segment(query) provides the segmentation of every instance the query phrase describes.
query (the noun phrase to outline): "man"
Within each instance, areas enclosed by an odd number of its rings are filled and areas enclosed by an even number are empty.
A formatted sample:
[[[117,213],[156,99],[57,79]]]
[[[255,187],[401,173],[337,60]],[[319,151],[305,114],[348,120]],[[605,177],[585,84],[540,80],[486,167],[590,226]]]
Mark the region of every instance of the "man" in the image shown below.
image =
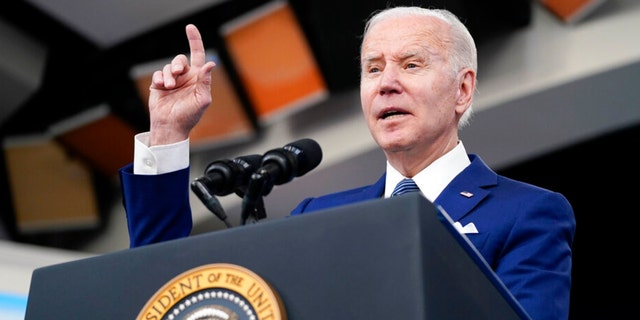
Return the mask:
[[[474,41],[465,26],[451,12],[413,7],[398,7],[382,11],[372,17],[366,26],[361,49],[361,99],[363,114],[373,138],[386,154],[387,170],[375,184],[314,198],[304,199],[291,213],[296,215],[351,203],[390,196],[397,183],[406,178],[412,178],[426,198],[445,209],[452,219],[464,225],[473,222],[478,232],[466,235],[518,301],[533,319],[568,319],[571,278],[571,250],[575,229],[575,218],[570,204],[561,194],[500,176],[486,166],[477,155],[468,154],[458,136],[459,128],[467,124],[476,87],[477,58]],[[129,165],[121,173],[132,246],[187,236],[191,229],[191,213],[188,200],[188,135],[210,101],[209,88],[212,63],[205,63],[203,46],[196,28],[188,25],[187,30],[192,55],[190,66],[185,56],[179,55],[162,70],[154,72],[150,98],[151,130],[137,137],[133,174]],[[175,165],[166,169],[160,159],[167,156],[182,153]],[[151,176],[140,176],[144,173],[156,174]]]

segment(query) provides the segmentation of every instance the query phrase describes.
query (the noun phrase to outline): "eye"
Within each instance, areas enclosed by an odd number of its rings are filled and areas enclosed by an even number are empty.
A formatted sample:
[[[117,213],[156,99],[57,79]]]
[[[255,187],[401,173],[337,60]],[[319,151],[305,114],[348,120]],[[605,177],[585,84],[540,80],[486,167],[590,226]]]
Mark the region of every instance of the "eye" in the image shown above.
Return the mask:
[[[414,63],[408,63],[406,66],[407,69],[413,69],[418,67],[418,65]]]
[[[380,69],[377,67],[372,67],[370,68],[369,69],[369,73],[376,73],[380,72]]]

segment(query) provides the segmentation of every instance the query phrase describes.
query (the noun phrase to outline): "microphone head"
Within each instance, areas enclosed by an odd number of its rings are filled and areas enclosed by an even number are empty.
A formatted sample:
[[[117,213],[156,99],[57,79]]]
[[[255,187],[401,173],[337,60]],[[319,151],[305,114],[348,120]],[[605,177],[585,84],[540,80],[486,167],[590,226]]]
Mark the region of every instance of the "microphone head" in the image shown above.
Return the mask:
[[[241,166],[244,170],[245,174],[249,177],[251,173],[260,167],[262,159],[262,155],[257,154],[253,154],[251,155],[247,155],[235,158],[232,161],[237,164]]]
[[[231,173],[225,171],[231,170],[246,170],[250,173],[260,166],[262,158],[262,156],[258,154],[252,154],[238,157],[231,160],[227,159],[221,160],[217,160],[211,163],[206,167],[204,171],[205,175],[211,174],[212,172],[219,171],[224,171],[228,178],[230,178]]]
[[[205,175],[197,180],[205,185],[209,189],[211,193],[220,196],[227,195],[246,185],[249,180],[251,175],[256,169],[260,167],[262,156],[257,154],[252,154],[235,158],[231,160],[227,159],[215,161],[209,164],[205,170]]]
[[[295,154],[297,161],[297,170],[295,170],[295,176],[299,177],[307,173],[317,167],[321,162],[323,154],[320,145],[314,140],[309,138],[305,138],[293,142],[283,147],[286,150]]]
[[[256,171],[252,180],[260,180],[265,179],[274,185],[279,185],[290,181],[295,177],[301,176],[318,166],[322,158],[322,152],[320,146],[313,139],[302,139],[286,145],[284,147],[271,150],[265,153],[262,159],[262,166]]]

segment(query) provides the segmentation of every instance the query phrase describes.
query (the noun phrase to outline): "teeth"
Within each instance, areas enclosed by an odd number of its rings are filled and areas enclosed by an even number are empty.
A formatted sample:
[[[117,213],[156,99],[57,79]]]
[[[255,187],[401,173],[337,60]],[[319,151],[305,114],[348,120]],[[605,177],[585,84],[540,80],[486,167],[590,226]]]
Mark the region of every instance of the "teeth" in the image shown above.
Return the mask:
[[[389,112],[384,114],[382,118],[385,119],[392,116],[396,115],[400,115],[402,113],[395,111],[391,112]]]

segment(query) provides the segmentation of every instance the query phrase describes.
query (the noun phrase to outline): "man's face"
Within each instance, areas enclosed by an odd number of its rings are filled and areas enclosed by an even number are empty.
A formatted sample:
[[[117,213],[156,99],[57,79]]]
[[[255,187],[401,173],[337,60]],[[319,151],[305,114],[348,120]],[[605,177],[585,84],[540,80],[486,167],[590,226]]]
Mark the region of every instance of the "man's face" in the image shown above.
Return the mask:
[[[448,63],[449,47],[449,28],[447,24],[435,18],[429,17],[403,17],[384,20],[371,28],[363,41],[361,56],[362,69],[360,90],[362,107],[367,124],[374,139],[385,152],[388,158],[390,154],[419,155],[443,153],[457,142],[458,119],[467,107],[459,104],[459,74],[452,69]]]

